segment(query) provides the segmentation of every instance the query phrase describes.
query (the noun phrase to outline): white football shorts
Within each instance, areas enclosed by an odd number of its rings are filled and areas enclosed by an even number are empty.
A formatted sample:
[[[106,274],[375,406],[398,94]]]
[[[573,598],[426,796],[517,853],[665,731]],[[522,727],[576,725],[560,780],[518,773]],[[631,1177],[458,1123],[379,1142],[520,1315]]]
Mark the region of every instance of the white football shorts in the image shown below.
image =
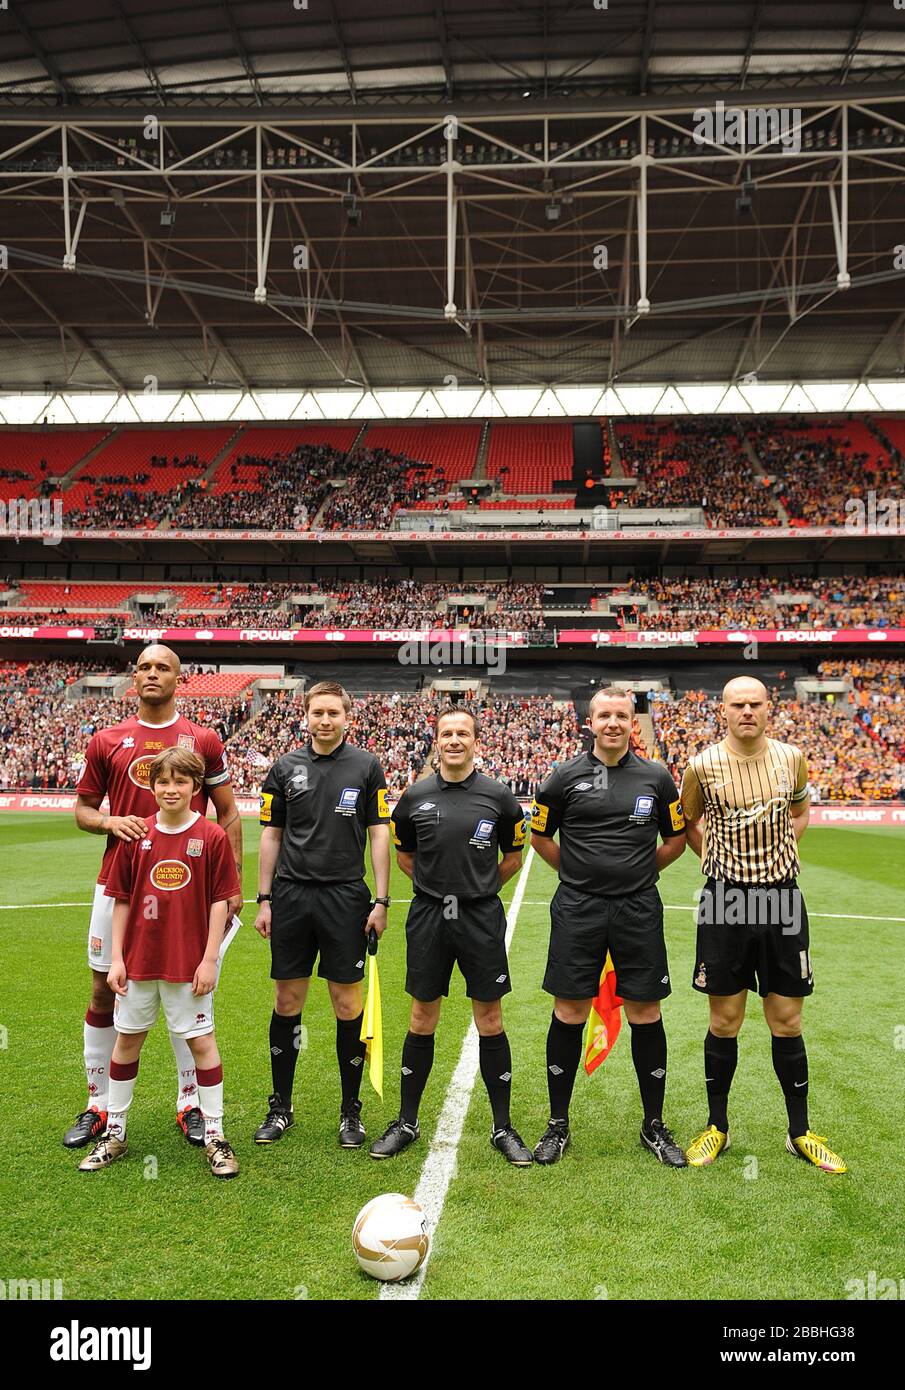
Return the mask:
[[[128,980],[126,996],[117,996],[114,1006],[114,1027],[119,1032],[129,1034],[147,1032],[156,1022],[162,1004],[169,1033],[187,1039],[211,1033],[214,1029],[212,992],[199,996],[193,996],[191,984],[187,982],[177,983],[155,980]]]

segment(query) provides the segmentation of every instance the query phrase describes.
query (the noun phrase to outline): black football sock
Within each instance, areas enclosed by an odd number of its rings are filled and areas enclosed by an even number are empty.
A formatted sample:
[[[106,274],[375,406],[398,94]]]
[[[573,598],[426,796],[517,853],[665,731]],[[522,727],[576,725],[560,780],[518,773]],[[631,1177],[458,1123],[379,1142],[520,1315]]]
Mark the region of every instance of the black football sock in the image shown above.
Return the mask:
[[[360,1040],[363,1013],[359,1013],[356,1019],[348,1020],[336,1019],[336,1049],[341,1081],[343,1105],[350,1100],[358,1098],[366,1053],[366,1044]]]
[[[704,1044],[705,1079],[709,1106],[708,1126],[713,1125],[722,1133],[728,1133],[728,1097],[738,1058],[738,1037],[718,1037],[708,1030]]]
[[[434,1049],[434,1035],[423,1035],[415,1034],[410,1031],[407,1035],[403,1046],[401,1070],[401,1098],[400,1117],[406,1123],[413,1125],[417,1123],[420,1101],[433,1065]]]
[[[584,1024],[568,1024],[561,1021],[553,1012],[546,1043],[547,1074],[551,1119],[568,1121],[569,1104],[580,1059]]]
[[[301,1012],[291,1015],[279,1015],[274,1010],[270,1025],[270,1046],[273,1088],[285,1106],[291,1106],[294,1077],[297,1059],[300,1034]]]
[[[643,1024],[631,1024],[631,1053],[638,1081],[644,1113],[644,1124],[649,1125],[653,1120],[662,1119],[667,1060],[667,1042],[662,1017],[654,1022]]]
[[[808,1129],[808,1066],[806,1048],[802,1037],[781,1037],[772,1035],[772,1056],[774,1069],[783,1091],[788,1115],[790,1137],[795,1138],[804,1135]]]
[[[507,1127],[510,1123],[511,1069],[511,1050],[506,1032],[493,1036],[481,1036],[479,1042],[480,1068],[492,1109],[494,1131]]]

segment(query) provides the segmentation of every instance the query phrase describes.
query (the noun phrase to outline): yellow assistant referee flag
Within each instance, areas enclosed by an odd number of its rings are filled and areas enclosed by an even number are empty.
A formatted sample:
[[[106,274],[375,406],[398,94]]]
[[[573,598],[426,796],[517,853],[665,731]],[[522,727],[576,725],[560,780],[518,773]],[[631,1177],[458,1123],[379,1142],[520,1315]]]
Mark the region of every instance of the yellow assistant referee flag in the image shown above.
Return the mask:
[[[376,955],[377,935],[372,932],[374,940],[373,949],[369,941],[367,998],[363,1014],[360,1040],[366,1043],[366,1056],[368,1063],[370,1082],[382,1100],[383,1094],[383,1059],[382,1016],[379,981]]]

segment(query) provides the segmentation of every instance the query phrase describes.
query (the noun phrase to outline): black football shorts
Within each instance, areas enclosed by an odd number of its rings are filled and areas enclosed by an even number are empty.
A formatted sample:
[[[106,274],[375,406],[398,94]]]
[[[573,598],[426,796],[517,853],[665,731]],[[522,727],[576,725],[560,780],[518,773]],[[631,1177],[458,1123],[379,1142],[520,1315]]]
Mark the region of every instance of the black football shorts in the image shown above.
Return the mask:
[[[453,967],[457,963],[465,980],[467,997],[484,1002],[496,1001],[511,990],[505,941],[507,916],[500,900],[497,896],[478,899],[438,899],[416,892],[410,907],[406,923],[407,961],[406,990],[413,998],[426,1002],[448,995]]]
[[[584,893],[561,882],[551,902],[551,935],[543,987],[546,992],[565,999],[588,999],[597,996],[601,973],[609,949],[616,975],[616,991],[621,998],[636,1002],[653,1002],[667,997],[671,991],[663,925],[663,905],[656,887],[623,896],[608,896]]]
[[[320,883],[276,877],[273,884],[271,940],[271,979],[280,980],[310,977],[319,954],[318,976],[340,984],[354,983],[363,979],[367,945],[364,929],[370,910],[371,896],[366,881]]]
[[[805,902],[795,879],[771,885],[734,884],[707,878],[698,906],[696,952],[692,987],[705,994],[726,995],[757,989],[762,998],[772,992],[787,997],[803,997],[813,993],[813,976],[809,952],[809,924]]]

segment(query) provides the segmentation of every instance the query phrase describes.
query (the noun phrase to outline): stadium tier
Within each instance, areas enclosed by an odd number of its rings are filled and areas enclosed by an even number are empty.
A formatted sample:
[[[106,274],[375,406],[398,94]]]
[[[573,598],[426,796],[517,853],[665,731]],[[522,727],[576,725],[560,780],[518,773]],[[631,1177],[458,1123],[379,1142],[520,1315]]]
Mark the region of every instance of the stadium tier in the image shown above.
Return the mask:
[[[761,629],[766,631],[829,628],[905,628],[905,574],[824,578],[790,573],[784,577],[632,578],[622,583],[565,585],[523,581],[475,581],[458,584],[400,579],[250,583],[224,581],[196,584],[174,581],[100,583],[75,580],[68,583],[24,579],[6,589],[7,606],[0,606],[0,627],[39,622],[114,620],[123,626],[252,626],[361,628],[438,626],[523,631],[608,626],[629,634],[638,631]],[[129,603],[141,595],[141,607]]]
[[[127,491],[135,494],[139,502],[144,491],[163,496],[201,476],[225,447],[236,430],[236,426],[187,427],[163,432],[158,429],[122,429],[112,436],[93,458],[78,470],[63,493],[64,511],[91,517],[93,504],[98,496]]]

